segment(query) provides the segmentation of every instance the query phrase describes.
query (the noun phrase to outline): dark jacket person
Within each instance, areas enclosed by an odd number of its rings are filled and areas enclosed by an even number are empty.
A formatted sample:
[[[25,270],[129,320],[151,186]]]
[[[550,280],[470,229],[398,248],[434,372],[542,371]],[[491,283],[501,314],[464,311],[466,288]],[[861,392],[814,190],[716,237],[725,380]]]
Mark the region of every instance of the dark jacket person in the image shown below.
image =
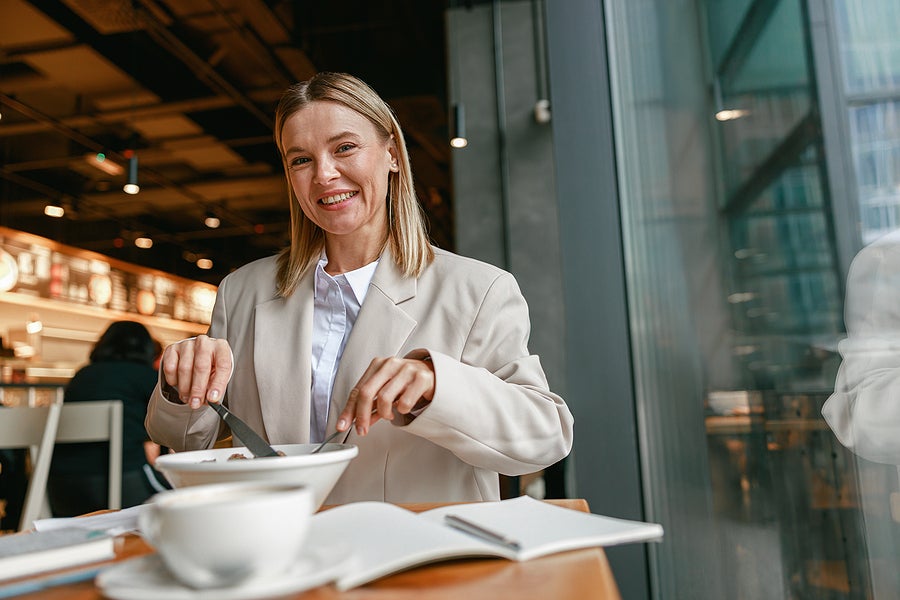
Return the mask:
[[[140,504],[155,492],[145,472],[146,457],[143,444],[148,438],[143,424],[148,401],[157,380],[157,374],[152,365],[157,353],[155,342],[146,328],[140,322],[120,321],[111,324],[97,342],[90,355],[90,363],[79,370],[66,387],[64,403],[100,400],[121,400],[123,404],[123,445],[122,508]],[[56,444],[48,481],[48,495],[53,515],[57,517],[78,515],[108,507],[108,445],[105,441],[96,443]]]

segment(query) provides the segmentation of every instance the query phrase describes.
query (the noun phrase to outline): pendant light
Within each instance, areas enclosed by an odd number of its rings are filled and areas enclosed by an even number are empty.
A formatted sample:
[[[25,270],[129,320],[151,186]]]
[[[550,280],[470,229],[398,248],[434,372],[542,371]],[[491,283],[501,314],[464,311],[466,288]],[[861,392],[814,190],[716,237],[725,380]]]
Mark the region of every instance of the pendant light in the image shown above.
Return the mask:
[[[453,109],[451,117],[452,123],[452,136],[450,141],[450,145],[455,148],[462,148],[466,147],[468,142],[466,137],[465,124],[465,112],[464,105],[460,102],[453,104]]]
[[[140,189],[138,182],[138,159],[133,150],[125,150],[124,155],[128,160],[127,179],[123,189],[124,192],[132,195],[139,193]]]

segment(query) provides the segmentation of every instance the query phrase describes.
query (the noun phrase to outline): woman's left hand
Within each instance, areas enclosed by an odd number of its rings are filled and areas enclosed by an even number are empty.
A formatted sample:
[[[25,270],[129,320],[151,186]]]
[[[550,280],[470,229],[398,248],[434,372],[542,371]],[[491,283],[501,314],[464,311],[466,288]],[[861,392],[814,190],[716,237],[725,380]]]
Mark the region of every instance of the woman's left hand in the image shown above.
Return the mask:
[[[394,420],[394,412],[404,415],[421,406],[421,401],[431,402],[435,389],[435,375],[432,363],[428,360],[405,358],[389,357],[374,359],[350,393],[348,401],[338,418],[337,429],[343,431],[349,429],[354,420],[357,434],[363,436],[367,434],[369,427],[380,419]]]

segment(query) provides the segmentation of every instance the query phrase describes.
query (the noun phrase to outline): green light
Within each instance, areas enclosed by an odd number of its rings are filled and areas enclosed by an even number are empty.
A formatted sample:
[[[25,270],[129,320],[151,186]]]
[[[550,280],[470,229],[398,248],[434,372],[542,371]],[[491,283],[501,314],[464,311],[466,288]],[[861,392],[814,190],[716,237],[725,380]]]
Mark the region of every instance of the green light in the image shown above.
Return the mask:
[[[103,162],[104,161],[106,157],[104,153],[100,152],[98,152],[96,156],[96,160],[99,162]]]

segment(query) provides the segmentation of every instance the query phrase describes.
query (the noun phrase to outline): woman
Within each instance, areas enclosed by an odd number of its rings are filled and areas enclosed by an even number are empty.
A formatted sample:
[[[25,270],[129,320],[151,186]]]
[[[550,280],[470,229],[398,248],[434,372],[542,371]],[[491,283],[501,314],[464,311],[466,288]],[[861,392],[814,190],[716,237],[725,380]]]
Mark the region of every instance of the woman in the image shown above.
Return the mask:
[[[224,399],[235,413],[274,444],[316,442],[336,430],[347,432],[346,442],[359,445],[359,452],[326,502],[337,503],[369,499],[399,502],[498,500],[498,473],[513,475],[534,472],[567,456],[572,444],[572,417],[563,400],[550,391],[538,359],[526,351],[530,326],[526,304],[512,275],[495,267],[430,247],[414,186],[402,131],[389,106],[365,83],[347,74],[321,73],[286,90],[276,112],[275,138],[289,184],[292,244],[277,257],[258,260],[225,277],[219,288],[208,334],[170,346],[162,360],[161,385],[151,398],[146,425],[154,440],[177,451],[213,446],[220,428],[214,411],[197,411],[205,403]]]
[[[123,404],[122,479],[122,508],[141,504],[156,491],[147,476],[149,472],[144,445],[148,438],[144,425],[148,401],[157,381],[157,372],[152,366],[157,352],[154,340],[142,324],[130,321],[119,321],[111,324],[97,341],[90,355],[90,363],[79,370],[66,386],[64,398],[65,403],[101,400],[121,400]],[[63,517],[79,515],[108,507],[108,480],[109,459],[107,442],[56,444],[46,487],[53,516]]]

